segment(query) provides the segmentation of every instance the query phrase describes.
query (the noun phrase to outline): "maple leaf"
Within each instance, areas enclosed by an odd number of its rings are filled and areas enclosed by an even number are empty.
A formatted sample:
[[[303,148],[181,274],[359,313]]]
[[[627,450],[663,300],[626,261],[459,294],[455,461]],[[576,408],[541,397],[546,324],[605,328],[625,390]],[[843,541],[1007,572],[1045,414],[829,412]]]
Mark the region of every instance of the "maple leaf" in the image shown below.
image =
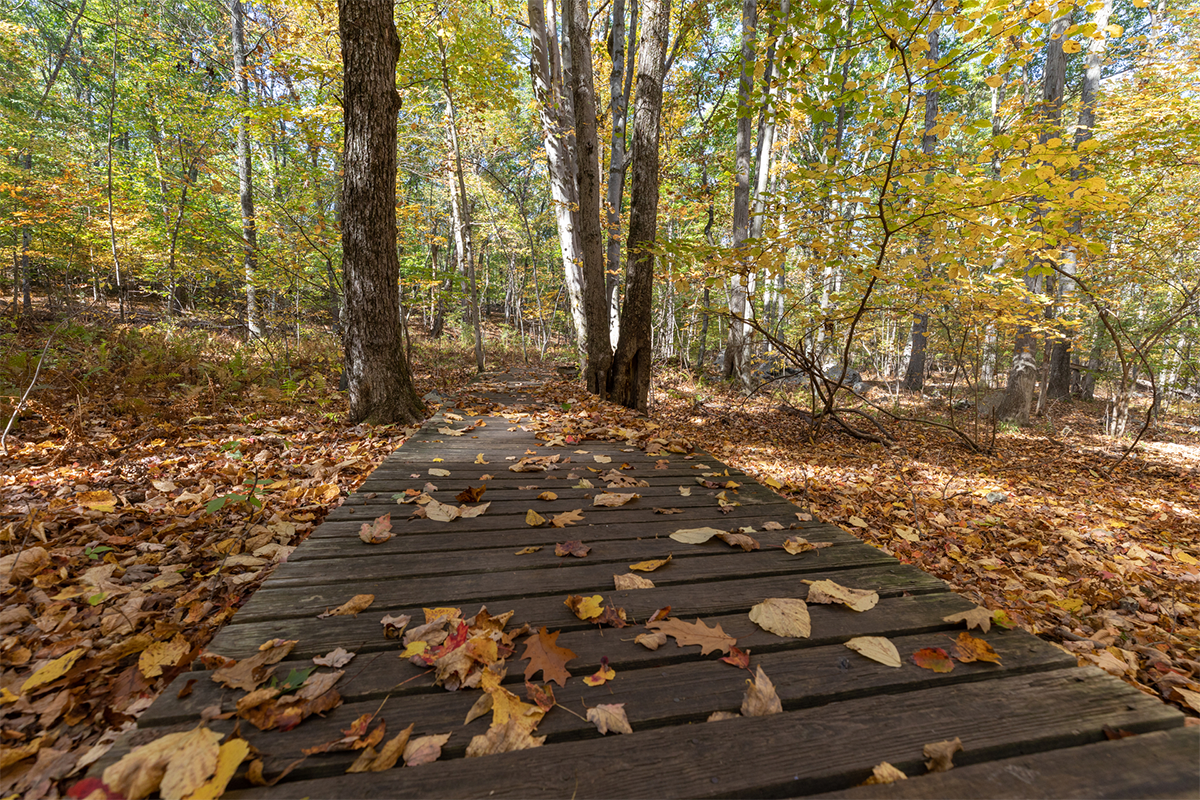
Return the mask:
[[[963,663],[969,663],[975,661],[982,661],[1000,664],[1002,660],[989,643],[982,639],[971,636],[967,631],[962,631],[954,643],[954,658]]]
[[[363,523],[360,530],[359,536],[362,541],[369,544],[378,544],[387,541],[395,535],[391,533],[391,521],[390,512],[375,519],[373,522]]]
[[[751,620],[764,629],[779,636],[795,638],[807,638],[811,633],[811,625],[809,612],[803,600],[791,598],[769,598],[754,606],[751,610],[749,616]]]
[[[664,620],[647,622],[647,627],[675,638],[679,647],[694,645],[700,646],[702,656],[714,651],[728,652],[737,640],[723,631],[720,625],[709,627],[698,618],[694,623],[688,623],[676,618],[668,618]]]
[[[321,619],[335,616],[357,616],[357,614],[369,607],[374,602],[375,596],[372,594],[360,594],[355,596],[337,608],[332,611],[328,610],[316,616]]]
[[[503,724],[493,724],[486,733],[473,737],[466,750],[465,757],[470,758],[528,749],[543,746],[546,736],[534,737],[531,731],[520,725],[514,717]]]
[[[532,509],[529,509],[526,514],[525,521],[528,526],[537,527],[543,525],[546,521],[545,517],[542,516]]]
[[[630,590],[655,588],[654,584],[651,580],[630,573],[623,575],[614,575],[614,584],[616,590]]]
[[[940,648],[923,648],[913,653],[912,660],[917,666],[940,673],[947,673],[953,670],[953,663],[946,651]]]
[[[615,671],[609,665],[607,656],[601,658],[601,665],[598,671],[594,674],[583,679],[585,684],[593,687],[603,685],[608,681],[614,679],[616,675]]]
[[[756,669],[755,679],[747,679],[747,688],[741,708],[742,715],[746,717],[755,717],[772,715],[783,711],[782,706],[773,684],[765,674],[761,666]]]
[[[446,734],[425,736],[409,740],[405,746],[402,758],[406,767],[414,767],[433,762],[440,758],[442,748],[452,734]]]
[[[597,595],[586,597],[571,594],[564,603],[578,618],[585,621],[600,616],[603,611],[603,596]]]
[[[987,609],[982,607],[977,607],[966,611],[960,612],[943,617],[943,621],[950,623],[966,622],[968,629],[979,628],[984,634],[989,631],[993,618],[993,613]]]
[[[587,556],[591,548],[579,541],[575,540],[571,540],[565,542],[556,544],[555,552],[557,556],[562,557],[569,555],[581,558]]]
[[[644,572],[652,572],[668,564],[672,560],[672,556],[668,555],[666,559],[657,559],[644,561],[632,564],[628,567],[632,570]]]
[[[809,585],[809,590],[807,600],[811,603],[840,603],[856,611],[861,612],[871,609],[878,603],[879,597],[875,591],[854,589],[840,585],[830,580],[821,580],[817,581],[803,580],[802,582]]]
[[[528,681],[538,672],[542,672],[544,681],[557,683],[561,688],[570,676],[565,664],[575,658],[576,654],[569,649],[555,644],[560,632],[549,633],[543,625],[536,634],[530,636],[524,640],[525,650],[520,659],[529,661],[523,674]]]
[[[748,669],[750,652],[748,649],[744,651],[733,645],[730,649],[730,654],[721,658],[720,660],[736,667]]]
[[[624,707],[624,703],[617,704],[600,704],[587,710],[587,720],[593,723],[601,734],[606,735],[609,731],[625,734],[632,733],[632,729],[629,723]]]
[[[931,760],[926,763],[926,767],[929,772],[946,772],[954,766],[952,762],[954,753],[963,750],[960,738],[956,737],[955,739],[934,743],[926,744],[923,749],[923,755]]]
[[[539,708],[544,712],[548,712],[556,703],[552,686],[548,684],[539,685],[527,681],[526,685],[527,697]]]
[[[582,520],[583,516],[580,509],[576,509],[571,511],[565,512],[555,515],[551,521],[552,526],[556,528],[563,528],[574,523]]]
[[[902,664],[898,651],[893,643],[885,637],[868,636],[853,638],[844,643],[846,647],[857,652],[870,659],[890,667],[899,668]]]

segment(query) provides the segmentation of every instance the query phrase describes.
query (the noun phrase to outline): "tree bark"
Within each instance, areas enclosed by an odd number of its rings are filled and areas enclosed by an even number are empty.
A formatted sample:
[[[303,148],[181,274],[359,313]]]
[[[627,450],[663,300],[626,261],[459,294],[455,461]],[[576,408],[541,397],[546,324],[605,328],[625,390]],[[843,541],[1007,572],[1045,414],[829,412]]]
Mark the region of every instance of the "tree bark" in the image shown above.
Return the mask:
[[[257,303],[255,282],[257,270],[257,234],[254,203],[252,162],[249,143],[250,107],[249,85],[245,54],[244,9],[241,0],[231,0],[231,18],[233,61],[233,77],[241,107],[238,123],[236,155],[239,183],[239,195],[242,223],[243,270],[245,283],[247,329],[251,337],[260,335],[262,330]]]
[[[395,204],[397,116],[401,102],[395,87],[395,73],[400,44],[394,25],[392,0],[340,0],[338,6],[344,68],[344,177],[342,199],[342,232],[344,279],[346,295],[345,358],[351,421],[377,424],[408,423],[419,420],[425,409],[412,384],[400,326]]]
[[[625,0],[613,0],[612,21],[609,52],[612,62],[609,81],[610,99],[611,135],[606,198],[607,247],[606,252],[606,293],[609,312],[609,332],[611,345],[617,348],[619,337],[618,279],[621,262],[621,221],[626,173],[629,165],[629,156],[626,151],[628,104],[634,67],[634,49],[637,35],[638,7],[636,0],[633,2],[629,32],[630,53],[627,66],[625,55]]]
[[[647,412],[652,360],[651,322],[654,275],[654,248],[657,232],[657,212],[659,196],[659,125],[662,103],[662,89],[671,0],[643,0],[645,23],[637,54],[637,87],[633,128],[631,204],[626,277],[626,291],[622,310],[618,346],[608,377],[608,394],[613,401],[642,412]]]
[[[563,8],[568,9],[576,140],[579,170],[579,227],[582,263],[584,315],[587,327],[585,377],[587,391],[603,396],[606,392],[608,371],[612,360],[612,349],[607,330],[608,314],[605,291],[602,232],[600,223],[598,142],[594,82],[589,34],[588,0],[565,0]]]
[[[750,232],[750,190],[752,115],[750,106],[755,68],[755,30],[757,23],[757,0],[743,0],[741,52],[740,59],[741,67],[737,106],[738,112],[735,149],[735,184],[733,200],[733,244],[736,255],[742,262],[730,279],[729,296],[730,319],[722,375],[726,378],[738,377],[746,388],[750,387],[748,358],[751,329],[746,321],[751,314],[749,269],[745,261],[745,244]]]
[[[530,72],[542,127],[552,199],[560,245],[564,278],[570,300],[570,310],[579,338],[577,344],[582,355],[587,326],[583,311],[583,279],[578,227],[578,195],[575,170],[569,136],[574,127],[572,104],[568,102],[570,88],[564,86],[559,47],[553,15],[547,17],[542,0],[528,0],[531,48]]]

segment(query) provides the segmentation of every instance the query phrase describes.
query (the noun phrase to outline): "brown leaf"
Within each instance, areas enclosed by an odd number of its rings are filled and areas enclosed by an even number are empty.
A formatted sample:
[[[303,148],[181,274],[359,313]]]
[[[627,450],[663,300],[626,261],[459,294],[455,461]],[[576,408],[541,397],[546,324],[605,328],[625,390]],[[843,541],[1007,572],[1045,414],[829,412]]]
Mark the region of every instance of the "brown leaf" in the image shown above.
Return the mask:
[[[730,654],[721,658],[721,661],[732,665],[739,668],[749,669],[749,662],[750,650],[741,650],[734,645],[730,650]]]
[[[573,540],[556,544],[555,552],[557,556],[562,557],[569,555],[581,558],[587,556],[591,548],[579,541]]]
[[[885,761],[873,768],[872,776],[865,781],[862,785],[889,784],[901,780],[906,780],[907,776],[902,771]]]
[[[841,603],[855,611],[862,612],[872,608],[878,603],[879,597],[875,591],[854,589],[840,585],[830,580],[820,580],[816,581],[804,580],[803,582],[809,585],[809,590],[807,599],[808,603]]]
[[[654,507],[652,511],[656,514],[670,515],[673,514],[683,513],[683,509],[677,508],[670,508]]]
[[[0,558],[0,582],[16,584],[25,582],[52,564],[48,550],[38,546],[24,548],[16,553]]]
[[[602,492],[596,495],[593,499],[593,506],[610,507],[619,507],[628,504],[628,503],[641,497],[641,495],[634,493],[624,493]]]
[[[675,638],[679,647],[694,645],[700,646],[703,656],[713,651],[728,652],[737,640],[723,631],[720,625],[709,627],[699,619],[692,623],[688,623],[676,618],[669,618],[664,620],[648,622],[647,627]]]
[[[486,483],[476,487],[469,486],[465,489],[456,495],[456,500],[461,503],[477,503],[486,491]]]
[[[234,688],[249,692],[253,690],[270,676],[271,670],[265,668],[277,663],[287,656],[296,644],[297,640],[273,639],[260,646],[259,653],[215,670],[212,676],[212,680],[221,684],[227,688]]]
[[[650,580],[630,573],[623,575],[614,575],[615,590],[630,590],[655,588],[654,583]]]
[[[963,750],[960,738],[956,737],[955,739],[925,745],[923,749],[924,757],[931,759],[926,763],[926,767],[929,772],[946,772],[954,766],[952,762],[954,753]]]
[[[391,522],[390,513],[377,517],[373,522],[363,523],[360,530],[359,536],[362,541],[369,544],[379,544],[388,540],[395,535],[391,532]]]
[[[829,542],[810,542],[803,537],[796,536],[786,538],[783,545],[784,550],[790,554],[797,555],[809,551],[829,547],[833,544]]]
[[[775,521],[768,521],[762,524],[763,530],[770,531],[783,530],[784,526],[780,523]]]
[[[666,565],[672,560],[672,556],[668,555],[666,559],[660,559],[648,560],[629,565],[630,570],[644,572],[652,572]]]
[[[319,666],[324,666],[336,669],[346,665],[354,658],[356,654],[348,652],[343,647],[339,647],[324,656],[312,658],[313,663]]]
[[[992,623],[993,613],[987,609],[982,607],[977,607],[966,611],[960,612],[943,617],[943,621],[950,623],[965,622],[968,629],[978,628],[984,633],[988,632]]]
[[[490,501],[477,506],[461,506],[457,509],[460,518],[464,519],[475,518],[485,513],[492,503]]]
[[[493,724],[486,733],[473,737],[467,748],[465,757],[472,758],[539,747],[543,745],[546,737],[536,737],[514,717],[501,724]]]
[[[525,521],[528,526],[537,527],[545,524],[546,518],[542,516],[532,509],[529,509],[526,514]]]
[[[543,546],[529,546],[513,553],[516,555],[523,555],[535,553],[543,549]]]
[[[372,594],[360,594],[353,597],[342,605],[332,611],[327,610],[317,616],[322,619],[334,616],[357,616],[357,614],[369,607],[373,602],[376,597]]]
[[[732,547],[738,547],[747,552],[760,549],[759,541],[744,533],[739,533],[724,532],[715,537],[720,539]]]
[[[668,638],[666,634],[661,632],[654,632],[640,634],[635,637],[634,641],[651,650],[657,650],[659,647],[667,642]]]
[[[148,678],[156,677],[163,674],[164,667],[168,669],[175,667],[192,649],[190,644],[181,634],[177,634],[170,642],[156,642],[142,652],[139,657],[138,666],[144,676]]]
[[[741,718],[740,714],[734,712],[722,711],[713,711],[706,720],[706,722],[713,722]]]
[[[527,697],[539,708],[544,712],[551,710],[556,704],[552,686],[548,684],[539,685],[526,681]]]
[[[811,633],[810,615],[803,600],[792,598],[769,598],[751,608],[749,616],[751,620],[764,629],[779,636],[795,638],[808,638]]]
[[[443,745],[447,742],[452,734],[448,734],[424,736],[407,742],[403,752],[403,759],[406,767],[414,767],[433,762],[440,758]]]
[[[611,731],[624,734],[633,733],[624,709],[624,703],[618,704],[600,704],[587,710],[587,720],[595,725],[598,731],[603,735]]]
[[[582,520],[583,516],[580,508],[555,515],[551,521],[552,526],[556,528],[563,528]]]
[[[377,754],[372,747],[368,747],[347,771],[347,773],[366,772],[380,772],[393,768],[404,752],[410,739],[416,723],[410,725],[383,746]]]
[[[953,671],[953,663],[946,651],[940,648],[923,648],[913,653],[912,660],[917,666],[940,673],[947,673]]]
[[[399,638],[404,632],[411,620],[411,615],[387,615],[380,620],[384,630],[385,638]]]
[[[758,666],[754,680],[747,679],[747,689],[741,708],[742,715],[746,717],[757,717],[781,713],[783,709],[773,684],[765,674],[761,666]]]
[[[203,727],[198,727],[190,731],[166,735],[133,750],[116,763],[105,769],[102,778],[109,788],[131,800],[138,800],[161,788],[163,797],[180,798],[190,794],[216,772],[221,734]]]
[[[461,515],[460,509],[454,506],[441,503],[436,500],[430,500],[430,502],[424,506],[426,517],[432,520],[444,522],[449,522],[459,518]]]
[[[724,530],[717,529],[710,527],[700,527],[702,528],[683,529],[677,530],[670,534],[670,538],[683,543],[692,544],[701,544],[716,536],[720,536],[726,533]]]
[[[560,632],[549,633],[544,626],[539,629],[538,633],[530,636],[524,640],[525,650],[520,659],[529,661],[524,672],[525,678],[530,681],[537,672],[542,672],[544,681],[557,683],[561,688],[570,676],[565,664],[577,656],[569,649],[555,644]]]
[[[1001,658],[987,641],[972,636],[966,631],[962,631],[954,643],[954,650],[953,657],[963,663],[970,663],[976,661],[981,661],[1000,664]]]
[[[558,499],[558,495],[551,491],[542,491],[536,498],[543,501],[553,501]]]
[[[859,653],[863,656],[890,667],[900,668],[902,664],[898,651],[893,643],[885,637],[871,636],[864,636],[851,639],[844,643],[846,647]]]

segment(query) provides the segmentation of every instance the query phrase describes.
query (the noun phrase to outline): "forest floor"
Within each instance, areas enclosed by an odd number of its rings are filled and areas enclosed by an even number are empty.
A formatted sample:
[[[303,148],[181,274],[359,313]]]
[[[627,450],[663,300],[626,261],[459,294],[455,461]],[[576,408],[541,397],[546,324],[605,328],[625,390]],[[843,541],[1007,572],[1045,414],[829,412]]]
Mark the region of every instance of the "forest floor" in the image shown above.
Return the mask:
[[[111,329],[101,322],[62,326],[46,351],[35,390],[8,437],[0,487],[0,640],[0,796],[59,797],[204,646],[270,572],[412,429],[347,425],[344,396],[335,389],[341,354],[329,335],[252,350],[221,333],[201,330]],[[1099,405],[1071,404],[1031,428],[998,433],[993,457],[973,454],[942,428],[894,428],[895,447],[867,444],[827,431],[814,443],[804,422],[780,413],[778,392],[750,397],[675,371],[657,375],[650,419],[595,400],[540,360],[529,367],[551,376],[540,392],[560,410],[539,419],[540,437],[607,427],[610,435],[636,444],[657,436],[688,441],[775,487],[816,517],[836,524],[951,583],[955,589],[1007,618],[1196,715],[1200,705],[1200,447],[1196,416],[1170,416],[1113,471],[1124,444],[1101,435]],[[451,393],[475,373],[469,348],[455,341],[414,339],[414,377],[419,393]],[[5,423],[33,374],[54,321],[1,336],[0,405]],[[489,370],[526,365],[521,349],[511,337],[506,346],[489,346]],[[945,406],[901,395],[906,415],[946,419]]]

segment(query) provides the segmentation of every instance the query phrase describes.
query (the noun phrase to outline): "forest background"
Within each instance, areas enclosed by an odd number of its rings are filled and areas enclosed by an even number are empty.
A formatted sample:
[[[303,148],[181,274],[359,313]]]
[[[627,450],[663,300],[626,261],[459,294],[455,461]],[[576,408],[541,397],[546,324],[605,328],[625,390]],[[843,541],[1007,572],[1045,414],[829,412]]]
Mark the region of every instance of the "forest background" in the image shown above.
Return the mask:
[[[683,438],[762,478],[816,514],[940,575],[997,612],[1184,708],[1198,709],[1198,462],[1200,74],[1197,7],[1117,0],[1081,3],[744,1],[448,2],[397,4],[396,254],[405,364],[419,394],[449,391],[483,368],[576,361],[584,384],[547,383],[560,430],[586,413],[636,428],[667,423]],[[343,270],[343,69],[338,8],[332,3],[5,2],[0,20],[0,210],[10,233],[0,385],[5,418],[3,650],[6,766],[25,791],[51,792],[100,738],[122,728],[301,537],[405,435],[403,427],[353,424],[371,415],[337,392],[355,304]],[[82,648],[85,658],[29,698],[17,690],[42,666]],[[158,672],[140,662],[149,648],[174,648]],[[41,549],[29,574],[14,569],[14,555]],[[604,397],[655,416],[656,424],[601,402]],[[133,606],[125,588],[155,582]],[[637,345],[621,361],[622,334]],[[638,156],[655,163],[638,179]]]

